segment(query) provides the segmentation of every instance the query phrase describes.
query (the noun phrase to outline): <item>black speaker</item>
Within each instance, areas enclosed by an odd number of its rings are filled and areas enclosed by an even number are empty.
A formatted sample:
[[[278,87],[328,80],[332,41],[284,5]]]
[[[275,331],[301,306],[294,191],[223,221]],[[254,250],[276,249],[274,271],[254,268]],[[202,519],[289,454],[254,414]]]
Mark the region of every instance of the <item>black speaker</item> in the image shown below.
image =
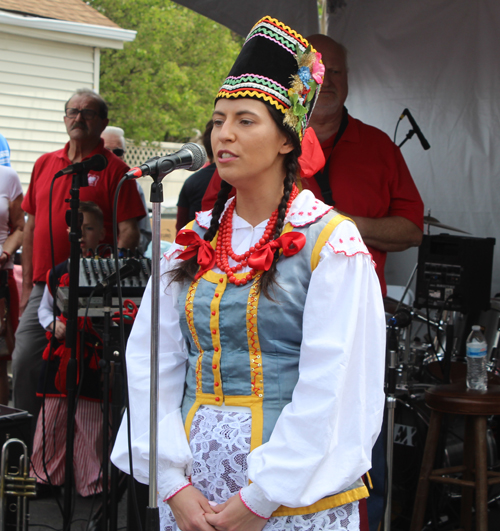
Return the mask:
[[[441,234],[439,235],[424,235],[422,243],[419,249],[415,307],[420,308],[443,308],[464,313],[489,309],[490,305],[493,258],[495,238],[478,238]]]

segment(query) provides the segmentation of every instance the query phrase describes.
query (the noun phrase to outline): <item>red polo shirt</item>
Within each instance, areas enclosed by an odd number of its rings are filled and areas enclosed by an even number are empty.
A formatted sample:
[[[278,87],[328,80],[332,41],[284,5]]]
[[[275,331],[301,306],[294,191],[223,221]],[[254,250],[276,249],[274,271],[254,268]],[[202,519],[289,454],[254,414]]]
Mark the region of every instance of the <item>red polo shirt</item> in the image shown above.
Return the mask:
[[[29,187],[22,204],[23,210],[35,217],[35,224],[33,246],[33,282],[45,281],[47,272],[52,266],[51,257],[49,223],[49,199],[51,182],[55,174],[72,163],[67,156],[69,142],[63,149],[43,155],[37,160],[34,166]],[[114,195],[120,180],[129,168],[124,162],[104,147],[103,139],[87,159],[99,153],[108,159],[108,166],[100,172],[90,171],[88,175],[89,186],[80,189],[80,201],[94,201],[103,211],[106,234],[104,242],[112,244],[112,214]],[[66,200],[70,198],[70,190],[73,178],[69,175],[55,179],[52,195],[52,230],[54,242],[55,265],[69,258],[70,248],[65,213],[70,207]],[[133,218],[140,218],[146,215],[135,182],[127,180],[121,188],[118,201],[117,223]]]

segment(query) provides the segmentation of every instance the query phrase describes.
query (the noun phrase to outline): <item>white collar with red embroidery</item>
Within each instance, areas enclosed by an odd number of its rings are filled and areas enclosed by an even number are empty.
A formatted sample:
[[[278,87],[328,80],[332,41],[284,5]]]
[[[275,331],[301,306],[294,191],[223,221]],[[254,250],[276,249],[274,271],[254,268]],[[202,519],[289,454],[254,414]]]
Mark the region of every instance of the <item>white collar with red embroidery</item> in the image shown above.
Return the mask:
[[[297,197],[292,204],[288,215],[285,220],[285,224],[289,222],[294,227],[302,227],[312,223],[323,217],[326,213],[333,209],[332,207],[315,198],[314,194],[308,190],[303,190]],[[208,229],[210,225],[212,215],[212,211],[196,212],[196,221],[200,227]],[[225,209],[235,199],[231,197],[226,204]]]

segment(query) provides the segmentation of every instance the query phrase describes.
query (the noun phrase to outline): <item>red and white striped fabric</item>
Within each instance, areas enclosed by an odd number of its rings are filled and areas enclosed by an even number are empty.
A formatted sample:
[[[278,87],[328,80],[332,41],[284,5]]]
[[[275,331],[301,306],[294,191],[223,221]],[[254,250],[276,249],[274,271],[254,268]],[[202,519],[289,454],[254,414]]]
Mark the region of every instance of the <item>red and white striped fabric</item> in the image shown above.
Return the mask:
[[[66,450],[67,418],[67,399],[63,397],[56,398],[46,398],[38,417],[31,460],[32,473],[40,483],[46,483],[48,475],[52,484],[56,486],[64,485]],[[77,405],[75,417],[74,450],[73,468],[76,491],[82,496],[89,496],[102,491],[102,444],[103,420],[102,403],[86,400],[80,400]],[[45,460],[42,451],[45,437]],[[42,429],[45,422],[45,430]]]

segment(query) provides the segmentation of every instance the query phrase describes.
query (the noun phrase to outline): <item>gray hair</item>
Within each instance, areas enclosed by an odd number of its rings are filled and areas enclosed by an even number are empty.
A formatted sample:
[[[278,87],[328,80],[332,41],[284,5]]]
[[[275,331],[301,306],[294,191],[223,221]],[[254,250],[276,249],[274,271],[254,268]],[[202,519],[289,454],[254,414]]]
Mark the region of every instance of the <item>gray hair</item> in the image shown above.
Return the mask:
[[[65,112],[71,99],[76,96],[80,95],[84,95],[92,97],[99,105],[99,115],[101,119],[106,119],[108,115],[108,107],[106,101],[98,94],[92,90],[86,87],[84,88],[80,88],[75,91],[68,100],[65,104]]]
[[[124,135],[124,131],[122,128],[114,126],[107,126],[101,134],[101,136],[107,134],[112,134],[117,136],[120,138],[123,150],[126,151],[126,141]]]

